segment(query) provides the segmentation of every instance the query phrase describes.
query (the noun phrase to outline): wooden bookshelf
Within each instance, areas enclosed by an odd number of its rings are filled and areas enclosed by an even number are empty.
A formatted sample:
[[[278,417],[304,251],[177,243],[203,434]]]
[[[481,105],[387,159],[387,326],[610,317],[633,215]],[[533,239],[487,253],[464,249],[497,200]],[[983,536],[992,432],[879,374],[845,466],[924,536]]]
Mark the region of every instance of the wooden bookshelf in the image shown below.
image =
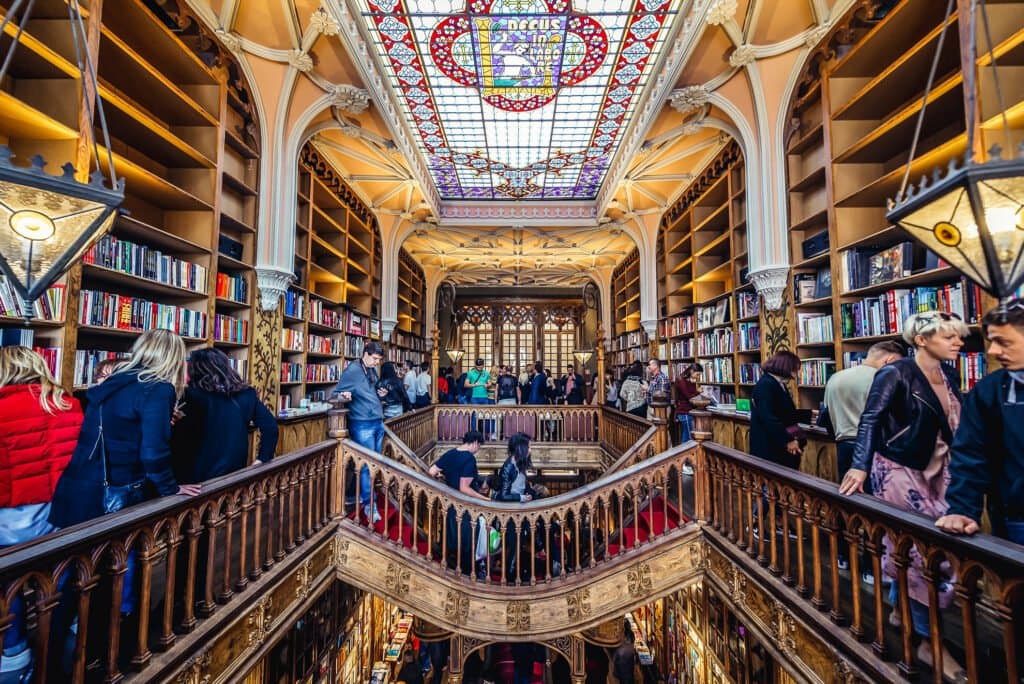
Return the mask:
[[[283,300],[283,316],[278,409],[299,407],[302,400],[323,400],[328,396],[346,363],[359,359],[367,339],[381,339],[380,303],[381,243],[380,233],[372,213],[313,146],[307,144],[301,152],[297,175],[294,280]],[[400,254],[399,324],[389,348],[389,360],[421,360],[425,347],[423,339],[424,279],[422,269],[406,254]]]
[[[920,110],[923,90],[945,19],[928,0],[901,0],[880,19],[853,18],[844,35],[854,43],[832,51],[828,37],[798,87],[790,107],[790,119],[794,124],[786,146],[790,213],[791,293],[793,297],[794,351],[819,372],[823,363],[839,371],[876,341],[901,339],[902,320],[918,302],[927,302],[932,292],[962,302],[965,291],[974,299],[963,304],[969,323],[977,323],[977,317],[994,304],[992,298],[976,296],[954,270],[926,258],[917,258],[889,278],[885,269],[872,270],[872,256],[910,240],[908,236],[885,221],[886,199],[895,195],[906,169],[909,147]],[[949,20],[934,87],[929,96],[919,147],[910,172],[913,180],[965,153],[966,137],[958,27],[955,15]],[[1024,140],[1024,80],[1013,77],[1024,64],[1024,4],[998,3],[987,6],[1014,145]],[[988,69],[988,53],[978,57],[982,129],[985,146],[1002,140],[995,137],[1001,123]],[[800,378],[797,400],[802,408],[818,408],[827,374]],[[971,333],[961,365],[976,370],[984,359],[980,333]],[[880,311],[884,305],[895,309],[883,312],[883,328],[851,325],[853,312]],[[828,274],[832,293],[815,290],[800,298],[798,280]],[[828,236],[825,250],[804,254],[803,241],[822,235]],[[819,323],[831,325],[833,336],[807,334]],[[850,276],[853,263],[858,263],[857,280]],[[814,321],[811,326],[801,326],[801,319]],[[986,45],[984,35],[978,35],[978,45]]]
[[[189,320],[203,321],[201,327],[181,333],[189,350],[212,345],[226,352],[244,378],[249,372],[253,296],[259,149],[251,96],[232,56],[207,39],[201,48],[185,42],[173,28],[177,19],[139,0],[124,0],[115,12],[105,12],[97,50],[98,95],[103,102],[117,174],[126,179],[125,213],[117,219],[110,231],[60,285],[66,306],[48,321],[32,321],[33,345],[46,351],[57,376],[66,388],[90,383],[92,365],[103,356],[126,353],[139,333],[157,323],[140,309],[143,301],[167,311],[182,310]],[[17,162],[42,153],[52,170],[67,162],[86,162],[79,155],[81,91],[72,74],[77,74],[70,24],[65,10],[40,8],[27,26],[6,25],[8,37],[24,29],[0,98],[0,140],[11,147]],[[236,134],[246,150],[241,156],[225,142]],[[223,254],[221,237],[234,241],[235,256]]]
[[[612,310],[615,322],[612,336],[610,340],[610,356],[608,363],[609,368],[621,376],[627,367],[635,361],[646,362],[650,357],[649,341],[640,323],[640,266],[638,249],[633,249],[615,269],[612,276]]]
[[[723,402],[732,403],[737,396],[749,396],[751,380],[759,372],[760,352],[759,301],[751,285],[745,282],[747,262],[746,213],[743,158],[738,145],[731,141],[714,160],[700,173],[680,199],[664,215],[659,237],[663,261],[665,303],[659,323],[659,352],[664,351],[673,378],[692,362],[705,366],[703,383],[717,387]]]

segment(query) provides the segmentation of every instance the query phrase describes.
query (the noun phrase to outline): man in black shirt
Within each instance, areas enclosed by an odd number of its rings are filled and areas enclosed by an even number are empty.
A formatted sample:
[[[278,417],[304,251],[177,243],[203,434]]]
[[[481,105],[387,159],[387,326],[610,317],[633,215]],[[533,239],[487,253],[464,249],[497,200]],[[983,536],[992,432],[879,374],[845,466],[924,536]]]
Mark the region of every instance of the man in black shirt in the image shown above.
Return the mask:
[[[470,497],[489,500],[489,496],[477,490],[476,483],[480,481],[475,455],[484,442],[483,434],[478,431],[468,431],[464,436],[460,447],[451,449],[441,456],[435,464],[431,465],[428,472],[431,477],[442,476],[448,486]],[[456,550],[461,550],[460,557],[462,572],[468,575],[473,564],[474,548],[472,530],[473,526],[468,513],[464,513],[461,526],[457,526],[454,507],[448,509],[446,517],[448,558],[450,564],[453,568]],[[486,570],[478,566],[477,573],[478,579],[486,579]],[[461,527],[461,534],[457,534],[457,527]]]
[[[560,381],[559,388],[567,404],[574,405],[582,405],[584,402],[584,378],[577,372],[573,364],[567,366],[566,373]]]
[[[405,650],[403,657],[403,665],[398,674],[396,681],[405,684],[423,684],[423,675],[419,664],[416,660],[413,649],[409,648]]]

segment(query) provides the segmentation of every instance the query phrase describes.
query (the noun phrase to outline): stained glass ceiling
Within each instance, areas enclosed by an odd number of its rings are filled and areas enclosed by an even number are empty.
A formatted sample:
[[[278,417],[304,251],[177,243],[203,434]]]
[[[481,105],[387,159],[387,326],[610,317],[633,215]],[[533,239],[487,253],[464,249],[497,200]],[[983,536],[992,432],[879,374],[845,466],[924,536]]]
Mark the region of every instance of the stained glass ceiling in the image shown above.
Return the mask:
[[[594,199],[678,13],[676,0],[390,0],[358,0],[370,35],[396,92],[442,200]]]

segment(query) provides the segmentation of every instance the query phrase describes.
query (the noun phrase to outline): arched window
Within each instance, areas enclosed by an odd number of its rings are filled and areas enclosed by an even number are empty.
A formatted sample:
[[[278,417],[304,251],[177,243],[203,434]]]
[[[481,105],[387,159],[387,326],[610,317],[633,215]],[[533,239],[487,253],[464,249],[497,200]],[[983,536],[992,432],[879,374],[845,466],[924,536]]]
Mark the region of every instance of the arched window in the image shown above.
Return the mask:
[[[460,345],[464,352],[463,368],[469,368],[473,366],[476,359],[480,358],[484,360],[485,367],[490,368],[493,364],[493,340],[492,325],[489,320],[483,322],[479,325],[475,325],[470,321],[463,322],[460,327]]]
[[[536,360],[536,350],[534,336],[534,321],[528,320],[516,325],[510,322],[505,322],[502,327],[502,363],[512,367],[514,372],[518,373],[531,368]]]
[[[576,342],[576,326],[571,320],[549,318],[544,324],[543,333],[543,361],[545,366],[558,376],[564,371],[568,364],[575,363],[572,355]]]

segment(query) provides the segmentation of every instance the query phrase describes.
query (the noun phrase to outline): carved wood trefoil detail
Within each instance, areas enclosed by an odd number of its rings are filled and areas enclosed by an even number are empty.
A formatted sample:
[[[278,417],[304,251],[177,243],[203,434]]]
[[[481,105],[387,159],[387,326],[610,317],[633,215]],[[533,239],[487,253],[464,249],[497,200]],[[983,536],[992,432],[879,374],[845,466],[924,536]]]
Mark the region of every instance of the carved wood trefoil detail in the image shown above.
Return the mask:
[[[529,630],[531,625],[530,608],[530,603],[525,601],[509,601],[506,606],[506,624],[509,630],[515,632],[520,632]]]
[[[640,563],[627,571],[627,588],[630,595],[636,597],[643,597],[651,592],[653,585],[651,569],[649,563]]]
[[[584,619],[590,616],[592,609],[590,602],[590,588],[582,588],[573,592],[566,597],[567,609],[568,617],[570,621],[576,621]]]
[[[457,625],[465,625],[469,612],[469,598],[465,594],[452,590],[448,590],[446,594],[444,606],[444,614],[447,619],[453,622]]]
[[[304,562],[296,571],[295,580],[296,584],[295,591],[296,600],[302,601],[309,596],[312,586],[312,574],[311,567],[312,563],[311,559]]]
[[[212,678],[208,671],[208,669],[212,661],[211,650],[208,648],[203,650],[185,662],[184,666],[177,676],[174,681],[175,684],[209,684]]]
[[[272,631],[272,624],[273,620],[272,609],[272,597],[269,594],[261,599],[247,617],[248,641],[249,648],[254,648],[262,645]]]
[[[409,570],[400,566],[394,562],[389,562],[385,574],[385,584],[388,590],[395,592],[398,596],[404,596],[408,594],[410,590],[410,580],[411,574]]]
[[[349,541],[338,538],[335,538],[332,552],[333,562],[335,566],[346,566],[348,563],[348,559]]]

